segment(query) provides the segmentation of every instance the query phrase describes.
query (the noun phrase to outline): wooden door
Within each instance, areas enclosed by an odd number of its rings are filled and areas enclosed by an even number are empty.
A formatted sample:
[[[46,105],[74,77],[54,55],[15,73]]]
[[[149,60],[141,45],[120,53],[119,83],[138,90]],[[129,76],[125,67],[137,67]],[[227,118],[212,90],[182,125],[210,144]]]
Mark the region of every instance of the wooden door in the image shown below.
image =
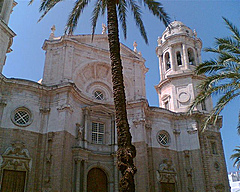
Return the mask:
[[[24,171],[17,171],[7,170],[3,170],[3,175],[1,188],[1,192],[24,192],[25,182],[26,172]]]
[[[87,192],[107,192],[108,190],[107,181],[107,177],[105,173],[101,169],[97,168],[94,168],[90,170],[87,177]]]
[[[175,192],[175,184],[173,183],[161,183],[161,192]]]

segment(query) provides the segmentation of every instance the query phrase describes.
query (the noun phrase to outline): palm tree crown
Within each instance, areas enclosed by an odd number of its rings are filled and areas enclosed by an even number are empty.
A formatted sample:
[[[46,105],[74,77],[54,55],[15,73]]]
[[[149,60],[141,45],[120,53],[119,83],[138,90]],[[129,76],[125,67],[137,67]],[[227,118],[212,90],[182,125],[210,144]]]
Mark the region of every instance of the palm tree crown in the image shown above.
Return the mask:
[[[240,146],[236,146],[238,147],[232,151],[235,151],[237,153],[232,154],[230,158],[233,160],[235,159],[233,166],[236,166],[239,171],[240,167]]]
[[[230,37],[222,38],[216,38],[216,48],[206,48],[205,51],[217,54],[217,59],[213,59],[204,62],[196,67],[195,73],[199,75],[207,73],[207,76],[202,82],[199,86],[199,93],[190,107],[189,110],[190,114],[196,107],[196,106],[212,95],[219,95],[220,97],[217,102],[215,107],[212,109],[205,122],[205,128],[208,123],[215,124],[217,120],[220,113],[227,104],[234,99],[238,98],[240,94],[240,33],[236,26],[235,26],[229,21],[225,18],[223,18],[227,26],[230,30],[232,34]],[[238,125],[238,131],[240,134],[240,128]]]
[[[141,17],[141,5],[148,8],[152,14],[158,17],[166,26],[170,23],[168,15],[165,12],[161,4],[153,0],[138,0],[140,1],[132,0],[95,0],[95,6],[93,10],[91,19],[92,25],[92,34],[94,34],[98,18],[100,14],[104,14],[107,9],[108,38],[112,71],[113,94],[116,116],[116,122],[118,138],[118,143],[117,160],[118,168],[122,174],[119,185],[119,192],[135,192],[134,175],[136,172],[136,168],[133,162],[133,158],[136,156],[136,152],[135,148],[132,144],[130,130],[127,118],[126,103],[122,70],[122,64],[120,54],[120,49],[118,25],[118,20],[120,21],[123,31],[125,39],[127,31],[126,20],[127,10],[130,10],[133,14],[137,26],[146,43],[148,43],[147,36]],[[92,0],[76,0],[67,22],[65,30],[65,33],[72,34],[77,25],[80,16],[84,9]],[[43,13],[39,20],[41,20],[55,5],[64,0],[42,0],[40,10]],[[30,0],[29,4],[30,4],[35,0]]]
[[[137,26],[140,30],[140,32],[146,43],[148,43],[147,35],[142,19],[142,15],[141,6],[142,4],[145,8],[147,7],[150,12],[155,16],[159,18],[164,24],[166,27],[170,23],[170,19],[166,12],[165,12],[163,7],[161,3],[154,0],[142,0],[138,1],[134,0],[113,0],[115,5],[117,6],[117,13],[120,21],[125,39],[127,35],[127,24],[126,26],[127,18],[127,13],[129,9],[133,14],[135,22]],[[69,15],[68,20],[66,24],[65,31],[66,34],[72,34],[76,27],[77,27],[78,21],[81,15],[84,10],[91,2],[91,0],[76,0],[73,8]],[[95,5],[92,12],[91,22],[92,26],[92,34],[94,34],[96,26],[97,21],[100,14],[104,15],[107,8],[107,0],[95,0]],[[42,1],[40,6],[39,11],[43,13],[38,21],[41,21],[46,14],[57,4],[64,0],[40,0]],[[29,0],[29,5],[35,1],[33,0]]]

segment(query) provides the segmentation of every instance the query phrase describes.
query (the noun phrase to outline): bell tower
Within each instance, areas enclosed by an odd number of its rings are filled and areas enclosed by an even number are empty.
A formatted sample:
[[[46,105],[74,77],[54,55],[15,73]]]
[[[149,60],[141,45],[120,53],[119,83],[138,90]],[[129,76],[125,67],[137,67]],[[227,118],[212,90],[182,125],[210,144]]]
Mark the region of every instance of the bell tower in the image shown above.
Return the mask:
[[[197,36],[196,30],[192,31],[189,27],[185,26],[181,21],[175,21],[170,24],[163,33],[161,37],[158,38],[158,45],[156,49],[156,53],[159,59],[160,83],[155,87],[157,91],[159,98],[159,107],[165,108],[174,112],[186,112],[189,106],[197,94],[197,86],[204,77],[205,76],[198,76],[194,74],[194,70],[197,65],[202,62],[201,59],[201,52],[202,44],[201,40]],[[209,99],[202,103],[196,110],[203,112],[209,112],[212,108],[212,102],[210,97]]]
[[[10,16],[10,15],[14,6],[16,6],[17,3],[13,0],[0,0],[0,73],[2,73],[2,70],[5,63],[6,57],[6,53],[8,53],[12,51],[10,47],[11,47],[13,39],[13,38],[16,34],[9,28],[8,24]]]

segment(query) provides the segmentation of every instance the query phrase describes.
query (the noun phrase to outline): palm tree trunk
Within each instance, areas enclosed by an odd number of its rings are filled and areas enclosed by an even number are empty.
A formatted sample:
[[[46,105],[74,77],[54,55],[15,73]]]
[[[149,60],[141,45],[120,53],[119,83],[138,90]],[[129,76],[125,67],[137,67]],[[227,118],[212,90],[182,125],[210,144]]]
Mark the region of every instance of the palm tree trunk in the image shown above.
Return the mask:
[[[127,118],[126,104],[126,100],[124,88],[122,69],[122,65],[120,55],[120,47],[118,29],[118,22],[116,8],[116,0],[107,0],[108,39],[109,43],[110,55],[112,70],[112,74],[113,92],[114,100],[116,115],[116,121],[118,138],[118,142],[117,161],[118,168],[122,174],[122,178],[120,179],[119,186],[119,192],[135,192],[134,175],[137,170],[133,162],[133,158],[136,156],[136,152],[135,148],[132,144],[131,140],[132,138],[129,130],[129,126]]]

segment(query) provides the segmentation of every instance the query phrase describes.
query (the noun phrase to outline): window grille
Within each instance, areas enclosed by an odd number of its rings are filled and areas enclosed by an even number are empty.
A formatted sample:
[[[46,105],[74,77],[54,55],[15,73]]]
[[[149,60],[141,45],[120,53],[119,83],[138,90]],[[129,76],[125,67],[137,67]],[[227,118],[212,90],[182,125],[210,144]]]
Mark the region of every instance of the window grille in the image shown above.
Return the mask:
[[[94,96],[97,100],[103,100],[104,98],[103,93],[100,91],[95,91]]]
[[[164,131],[159,131],[157,135],[157,139],[160,144],[164,146],[169,146],[170,142],[170,136],[168,132]]]
[[[104,134],[104,124],[100,123],[93,122],[92,125],[92,142],[98,144],[103,144]]]
[[[28,126],[32,121],[32,117],[31,113],[28,109],[24,107],[20,107],[13,111],[11,116],[12,122],[18,126]]]

